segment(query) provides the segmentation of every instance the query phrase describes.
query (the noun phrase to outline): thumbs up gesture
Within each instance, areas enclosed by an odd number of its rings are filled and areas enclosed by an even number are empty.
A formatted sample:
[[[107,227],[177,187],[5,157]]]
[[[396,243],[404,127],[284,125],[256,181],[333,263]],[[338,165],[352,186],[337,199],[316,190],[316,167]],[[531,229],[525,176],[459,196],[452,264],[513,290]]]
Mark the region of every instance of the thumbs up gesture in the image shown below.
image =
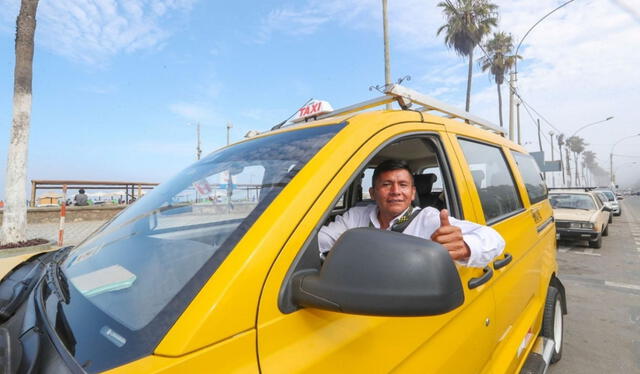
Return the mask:
[[[464,260],[470,256],[470,250],[463,239],[461,228],[452,225],[449,221],[449,215],[447,210],[443,209],[440,213],[440,226],[431,236],[431,240],[444,246],[448,251],[453,260]]]

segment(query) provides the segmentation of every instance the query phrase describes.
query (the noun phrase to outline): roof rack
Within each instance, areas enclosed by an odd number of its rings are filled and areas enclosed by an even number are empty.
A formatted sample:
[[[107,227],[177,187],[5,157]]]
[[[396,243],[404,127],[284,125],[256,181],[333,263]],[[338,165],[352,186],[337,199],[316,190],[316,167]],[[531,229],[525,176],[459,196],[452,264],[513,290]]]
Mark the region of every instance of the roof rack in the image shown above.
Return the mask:
[[[472,125],[491,131],[505,137],[505,130],[480,117],[471,114],[463,110],[449,105],[426,95],[398,84],[389,85],[385,91],[385,95],[380,97],[342,108],[315,117],[317,120],[358,112],[385,104],[395,102],[399,104],[402,109],[406,110],[413,104],[417,104],[423,106],[417,111],[435,111],[443,113],[448,118],[460,119]]]

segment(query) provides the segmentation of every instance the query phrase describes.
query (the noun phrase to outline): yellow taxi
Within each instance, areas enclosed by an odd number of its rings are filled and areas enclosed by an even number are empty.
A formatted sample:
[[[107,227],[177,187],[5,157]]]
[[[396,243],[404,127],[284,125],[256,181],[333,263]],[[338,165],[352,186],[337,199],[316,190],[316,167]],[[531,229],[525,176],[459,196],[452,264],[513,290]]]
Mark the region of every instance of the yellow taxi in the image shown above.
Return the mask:
[[[567,312],[564,288],[557,276],[555,227],[544,181],[533,158],[490,123],[397,84],[378,98],[343,109],[328,111],[321,101],[303,107],[294,121],[213,152],[143,197],[77,246],[35,257],[14,269],[0,284],[0,355],[11,372],[205,373],[386,372],[425,373],[540,373],[562,356],[563,316]],[[464,267],[452,261],[444,248],[434,242],[398,233],[366,228],[348,230],[336,244],[323,264],[319,256],[317,234],[321,227],[353,206],[368,203],[367,188],[373,168],[385,159],[405,159],[413,171],[417,192],[416,205],[448,209],[453,217],[491,226],[506,239],[505,251],[484,268]],[[400,110],[368,110],[393,101]]]

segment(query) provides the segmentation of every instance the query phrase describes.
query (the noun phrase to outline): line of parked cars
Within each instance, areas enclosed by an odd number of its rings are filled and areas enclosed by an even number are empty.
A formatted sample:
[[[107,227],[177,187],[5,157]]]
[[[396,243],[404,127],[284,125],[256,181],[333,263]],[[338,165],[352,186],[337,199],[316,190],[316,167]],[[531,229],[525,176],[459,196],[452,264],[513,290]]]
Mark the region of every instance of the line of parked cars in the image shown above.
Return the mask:
[[[561,240],[587,241],[590,248],[602,248],[602,238],[608,235],[609,224],[613,223],[613,216],[621,216],[621,208],[619,202],[622,198],[609,189],[601,188],[585,187],[587,188],[572,188],[550,189],[549,198],[552,205],[556,222],[556,239]]]

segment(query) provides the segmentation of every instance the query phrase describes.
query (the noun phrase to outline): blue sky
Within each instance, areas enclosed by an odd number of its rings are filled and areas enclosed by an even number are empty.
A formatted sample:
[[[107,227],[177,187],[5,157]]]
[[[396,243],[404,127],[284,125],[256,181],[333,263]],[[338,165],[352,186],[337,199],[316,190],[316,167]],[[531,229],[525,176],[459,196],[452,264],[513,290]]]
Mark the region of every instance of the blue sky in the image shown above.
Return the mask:
[[[202,145],[205,155],[226,143],[226,123],[232,122],[231,141],[239,140],[249,129],[265,130],[289,116],[310,97],[330,101],[335,109],[378,96],[369,86],[383,83],[384,77],[380,0],[335,0],[218,2],[199,0],[40,0],[34,61],[33,104],[28,179],[60,179],[164,181],[195,159],[195,122],[201,123]],[[615,115],[604,127],[595,126],[580,133],[597,153],[600,164],[607,167],[610,145],[619,138],[639,132],[635,107],[640,100],[638,64],[640,60],[640,17],[629,0],[577,0],[545,21],[522,43],[519,82],[523,98],[544,117],[543,130],[570,133],[587,123]],[[442,38],[435,35],[443,19],[435,1],[413,0],[389,0],[392,77],[412,76],[405,84],[456,106],[464,106],[466,62],[444,46]],[[0,151],[2,162],[0,185],[2,192],[11,114],[14,56],[14,29],[20,0],[0,0]],[[547,0],[495,1],[501,7],[500,29],[511,32],[518,41],[535,21],[562,2]],[[495,85],[475,66],[471,111],[497,123],[497,98]],[[640,176],[640,136],[616,146],[617,165]],[[537,138],[531,118],[523,111],[521,117],[525,147],[537,151]]]

